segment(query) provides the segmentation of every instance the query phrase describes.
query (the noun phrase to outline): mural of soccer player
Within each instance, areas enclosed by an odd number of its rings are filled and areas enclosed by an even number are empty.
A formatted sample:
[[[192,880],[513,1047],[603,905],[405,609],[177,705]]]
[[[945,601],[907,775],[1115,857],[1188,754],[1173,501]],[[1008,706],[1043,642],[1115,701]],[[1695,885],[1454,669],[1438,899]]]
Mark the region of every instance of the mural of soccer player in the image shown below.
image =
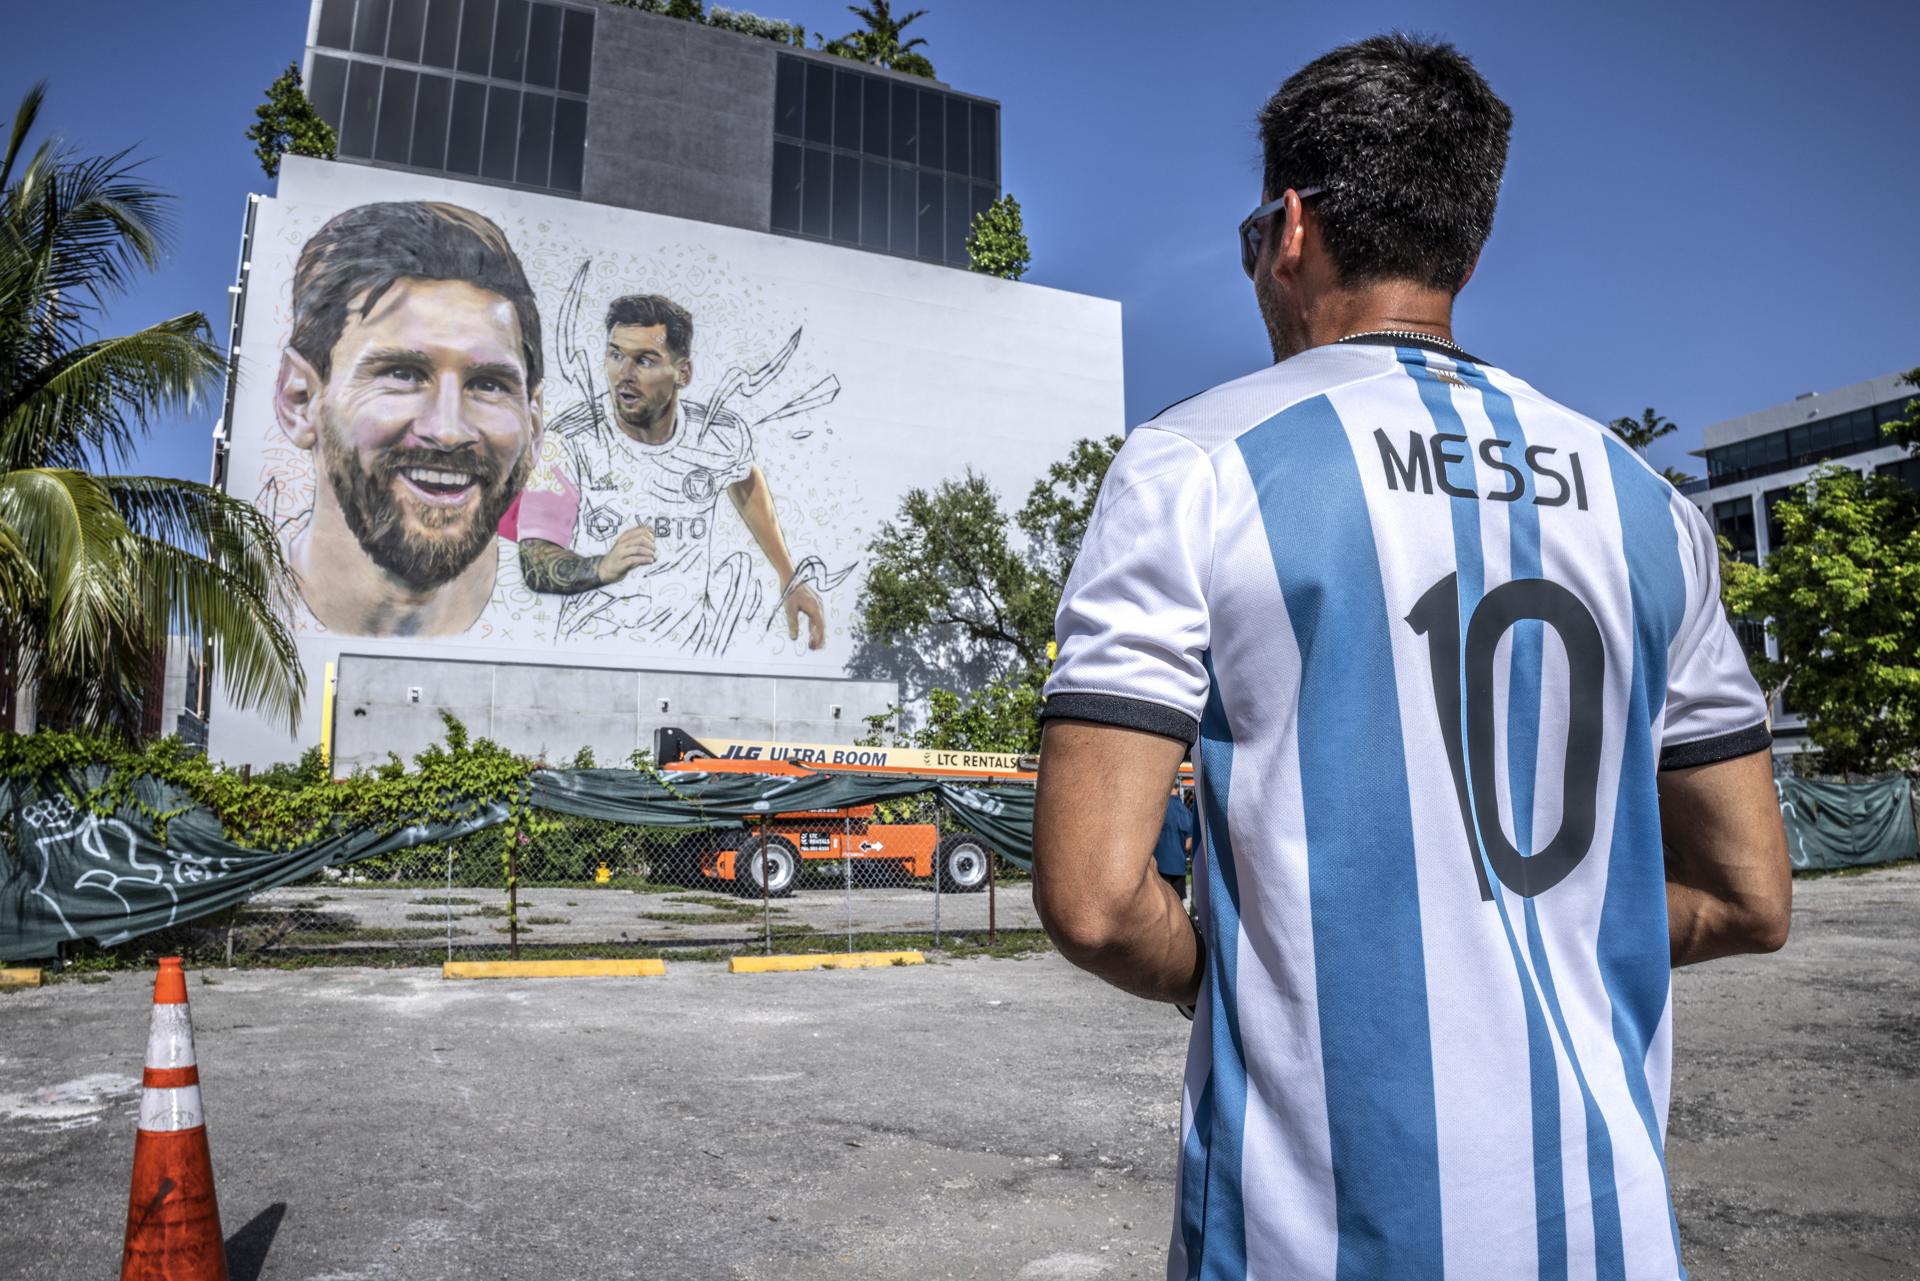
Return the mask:
[[[797,568],[783,535],[771,486],[755,459],[751,427],[726,401],[737,391],[750,395],[784,368],[799,336],[768,367],[753,374],[731,370],[709,401],[695,401],[682,394],[693,379],[693,318],[683,306],[655,294],[615,298],[604,317],[604,397],[582,376],[583,401],[558,416],[516,515],[523,579],[531,590],[570,596],[560,613],[560,637],[625,638],[701,655],[724,653],[742,623],[759,613],[763,594],[748,553],[736,552],[715,564],[711,552],[719,495],[726,493],[781,587],[778,604],[789,638],[798,640],[803,617],[810,650],[826,644],[825,604],[812,582],[832,586],[811,558]],[[839,385],[829,378],[810,397],[782,407],[782,414],[832,399]],[[583,268],[560,319],[563,334],[576,313]]]
[[[361,636],[451,636],[472,630],[519,588],[517,548],[497,535],[498,522],[524,486],[538,455],[543,427],[541,326],[536,302],[520,262],[499,226],[468,209],[432,201],[361,205],[335,216],[305,243],[292,284],[292,323],[273,398],[277,419],[290,440],[313,454],[316,475],[311,516],[288,537],[289,555],[312,618],[330,632]]]

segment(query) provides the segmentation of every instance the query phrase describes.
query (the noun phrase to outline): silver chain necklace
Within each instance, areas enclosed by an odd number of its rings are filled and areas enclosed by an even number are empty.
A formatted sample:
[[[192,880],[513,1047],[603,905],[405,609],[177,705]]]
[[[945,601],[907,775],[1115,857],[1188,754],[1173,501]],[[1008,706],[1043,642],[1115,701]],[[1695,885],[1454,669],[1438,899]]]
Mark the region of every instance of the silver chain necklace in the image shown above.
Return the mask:
[[[1447,339],[1434,335],[1415,331],[1399,329],[1378,329],[1348,335],[1339,339],[1336,343],[1346,343],[1365,338],[1380,337],[1427,342],[1437,344],[1456,354],[1465,356],[1464,349]]]

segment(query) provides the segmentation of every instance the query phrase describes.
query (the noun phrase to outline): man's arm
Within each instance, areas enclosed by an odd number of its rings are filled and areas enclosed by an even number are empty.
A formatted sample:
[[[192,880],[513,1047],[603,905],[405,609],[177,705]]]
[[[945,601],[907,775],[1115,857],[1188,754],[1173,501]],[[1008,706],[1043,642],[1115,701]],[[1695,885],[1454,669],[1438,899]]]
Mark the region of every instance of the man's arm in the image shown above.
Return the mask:
[[[1067,959],[1124,990],[1144,998],[1191,1005],[1197,1001],[1203,956],[1193,922],[1172,887],[1157,874],[1152,851],[1163,819],[1167,793],[1186,747],[1174,739],[1147,732],[1071,720],[1054,720],[1045,726],[1034,819],[1034,897],[1041,921]]]
[[[759,466],[753,465],[747,476],[728,487],[729,497],[772,568],[780,584],[791,638],[798,638],[798,617],[805,613],[809,624],[809,648],[818,649],[824,645],[826,628],[824,604],[810,587],[793,582],[794,566],[780,526],[770,485]]]
[[[1764,750],[1708,765],[1660,772],[1658,783],[1666,866],[1671,963],[1676,967],[1736,954],[1777,951],[1787,940],[1791,910],[1791,867],[1772,774],[1770,751]]]
[[[652,562],[655,552],[653,531],[642,526],[637,526],[622,533],[606,554],[597,556],[579,554],[552,541],[530,537],[519,540],[520,562],[523,582],[532,591],[551,594],[572,595],[595,589],[622,578],[634,568]]]

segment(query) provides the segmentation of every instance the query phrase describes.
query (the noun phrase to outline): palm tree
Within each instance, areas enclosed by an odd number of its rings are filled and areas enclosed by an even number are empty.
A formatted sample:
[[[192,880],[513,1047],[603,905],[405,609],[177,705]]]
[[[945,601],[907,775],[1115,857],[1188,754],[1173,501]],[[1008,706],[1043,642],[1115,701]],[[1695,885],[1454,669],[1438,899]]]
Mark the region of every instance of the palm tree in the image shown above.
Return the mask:
[[[1627,446],[1643,456],[1654,443],[1678,430],[1677,424],[1658,413],[1655,408],[1648,406],[1638,419],[1626,416],[1612,420],[1609,425]],[[1693,482],[1697,478],[1669,466],[1661,469],[1661,474],[1677,488]]]
[[[149,656],[173,632],[212,646],[218,673],[235,703],[295,720],[304,687],[287,623],[291,579],[271,525],[256,509],[210,486],[168,477],[117,473],[159,414],[202,407],[219,386],[225,363],[202,314],[186,313],[123,336],[98,336],[104,302],[158,263],[166,241],[168,196],[140,181],[128,152],[85,157],[49,138],[21,164],[45,96],[44,83],[23,96],[0,162],[0,633],[23,678],[37,681],[43,704],[60,708],[74,728],[130,734],[136,727]]]
[[[928,42],[923,38],[902,39],[906,27],[928,13],[924,8],[896,16],[891,10],[890,0],[871,0],[867,6],[848,5],[848,10],[865,23],[865,30],[856,31],[832,43],[829,50],[861,61],[932,79],[935,75],[932,65],[925,55],[914,51]]]

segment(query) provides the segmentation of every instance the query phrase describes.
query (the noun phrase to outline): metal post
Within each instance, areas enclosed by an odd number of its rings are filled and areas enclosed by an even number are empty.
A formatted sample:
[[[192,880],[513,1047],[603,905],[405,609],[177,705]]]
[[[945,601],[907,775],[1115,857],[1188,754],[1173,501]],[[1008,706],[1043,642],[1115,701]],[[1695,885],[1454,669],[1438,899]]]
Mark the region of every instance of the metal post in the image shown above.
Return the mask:
[[[519,926],[517,910],[518,855],[521,833],[516,829],[509,838],[508,883],[510,942],[510,959],[518,961],[519,957]]]
[[[940,943],[941,909],[941,882],[940,849],[943,836],[942,823],[943,811],[936,803],[935,818],[936,837],[933,862],[934,896],[933,927],[933,946],[937,948]]]
[[[451,962],[453,958],[453,930],[452,893],[455,850],[453,844],[448,844],[447,852],[445,910],[446,938],[446,960]]]
[[[772,953],[771,934],[770,901],[767,820],[763,816],[760,821],[760,833],[759,852],[763,905],[763,928],[764,952],[769,955]]]
[[[990,945],[997,942],[997,888],[996,875],[997,853],[990,848],[987,851],[987,888],[989,908],[989,939]]]
[[[848,952],[852,953],[854,946],[854,919],[851,835],[851,817],[843,813],[843,863],[845,874],[845,895],[846,899]]]

